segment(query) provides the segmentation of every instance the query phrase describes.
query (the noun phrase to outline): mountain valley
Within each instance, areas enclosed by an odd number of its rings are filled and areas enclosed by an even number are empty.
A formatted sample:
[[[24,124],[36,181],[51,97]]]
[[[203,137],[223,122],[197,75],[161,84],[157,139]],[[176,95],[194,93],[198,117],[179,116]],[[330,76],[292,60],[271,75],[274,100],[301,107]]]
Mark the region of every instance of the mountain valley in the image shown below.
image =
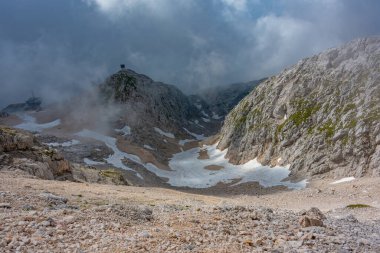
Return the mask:
[[[187,95],[175,86],[156,81],[145,75],[123,68],[91,88],[64,101],[48,104],[33,96],[25,102],[7,106],[0,113],[0,252],[272,252],[378,252],[380,248],[380,77],[380,37],[370,37],[356,40],[305,59],[275,76],[255,81],[220,86],[216,89],[205,89],[197,94]]]

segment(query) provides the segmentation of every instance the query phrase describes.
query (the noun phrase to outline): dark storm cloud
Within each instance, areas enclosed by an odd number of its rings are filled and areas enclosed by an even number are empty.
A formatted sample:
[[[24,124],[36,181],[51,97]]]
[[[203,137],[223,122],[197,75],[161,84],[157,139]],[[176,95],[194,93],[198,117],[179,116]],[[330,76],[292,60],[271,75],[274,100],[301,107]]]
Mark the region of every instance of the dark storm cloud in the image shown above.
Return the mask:
[[[100,81],[107,75],[117,70],[119,64],[124,63],[130,68],[148,75],[157,80],[177,85],[187,92],[192,92],[203,87],[256,79],[273,74],[294,63],[301,58],[358,37],[380,34],[380,1],[372,0],[295,0],[291,1],[229,0],[176,0],[33,0],[5,0],[0,3],[0,106],[26,98],[32,91],[51,100],[68,96],[79,89],[84,89]]]

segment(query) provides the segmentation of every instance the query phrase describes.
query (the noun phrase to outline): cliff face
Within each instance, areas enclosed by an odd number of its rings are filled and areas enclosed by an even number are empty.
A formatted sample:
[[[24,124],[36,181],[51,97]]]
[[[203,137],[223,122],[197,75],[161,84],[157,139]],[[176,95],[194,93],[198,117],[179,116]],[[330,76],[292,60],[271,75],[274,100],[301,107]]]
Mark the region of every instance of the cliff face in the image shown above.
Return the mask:
[[[321,174],[329,176],[352,176],[375,175],[380,176],[380,37],[372,37],[353,41],[340,47],[328,50],[318,55],[302,60],[294,66],[267,80],[254,90],[237,105],[226,118],[220,137],[219,148],[223,149],[228,148],[227,155],[233,163],[243,163],[256,157],[264,164],[291,165],[292,176],[311,176]]]

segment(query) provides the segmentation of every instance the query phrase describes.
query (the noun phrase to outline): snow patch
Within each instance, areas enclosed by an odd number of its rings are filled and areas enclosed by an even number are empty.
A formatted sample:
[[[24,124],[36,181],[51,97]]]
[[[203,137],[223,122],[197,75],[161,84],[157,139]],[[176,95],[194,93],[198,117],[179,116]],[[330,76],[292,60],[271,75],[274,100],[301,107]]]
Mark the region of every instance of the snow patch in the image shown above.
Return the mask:
[[[174,139],[175,137],[173,133],[167,132],[164,131],[159,128],[155,127],[154,126],[154,130],[158,133],[169,138],[173,138]]]
[[[73,139],[75,140],[72,140],[60,143],[56,142],[48,143],[43,143],[51,147],[67,147],[79,144],[80,142],[80,141]]]
[[[220,116],[214,112],[212,112],[213,116],[212,114],[212,118],[218,120],[224,117]]]
[[[139,157],[135,155],[130,154],[120,151],[117,147],[116,142],[116,138],[111,137],[89,130],[85,129],[75,134],[78,136],[93,139],[104,142],[106,146],[112,149],[114,153],[107,158],[105,160],[110,164],[118,168],[136,172],[136,175],[142,179],[143,179],[141,175],[131,168],[128,167],[121,161],[125,159],[125,158],[133,161],[141,165],[143,165]]]
[[[184,146],[186,143],[191,142],[196,140],[192,139],[184,139],[186,140],[181,140],[177,143],[181,146]]]
[[[146,145],[146,144],[142,146],[146,149],[152,150],[156,150],[154,148],[149,145]]]
[[[123,128],[119,129],[114,129],[118,132],[120,132],[124,134],[125,135],[130,135],[131,133],[131,128],[127,125],[126,124]]]
[[[207,123],[208,122],[210,122],[210,120],[206,118],[203,118],[202,116],[202,120]]]
[[[88,158],[84,158],[84,163],[91,166],[98,165],[104,165],[104,163],[102,162],[95,161]]]
[[[18,115],[24,122],[15,126],[15,128],[17,128],[33,132],[40,132],[46,129],[52,128],[61,124],[61,120],[59,119],[53,121],[48,123],[45,123],[41,124],[37,123],[35,117],[32,116],[27,114],[21,114],[23,115]]]
[[[196,138],[196,140],[203,140],[207,137],[204,136],[204,134],[198,134],[190,132],[188,129],[184,128],[183,128],[186,132]]]
[[[269,187],[282,185],[294,189],[300,189],[306,186],[306,180],[294,183],[287,181],[282,181],[290,174],[289,166],[283,167],[278,166],[274,167],[263,166],[255,159],[248,162],[242,165],[232,165],[225,157],[227,150],[222,151],[216,148],[217,144],[210,146],[203,145],[202,149],[206,149],[210,159],[198,159],[199,153],[201,149],[199,147],[175,154],[169,162],[169,165],[172,170],[168,171],[161,170],[152,164],[146,164],[146,168],[157,175],[168,179],[168,183],[173,186],[197,188],[206,188],[211,187],[220,182],[230,183],[236,180],[240,180],[234,185],[250,182],[258,182],[264,187]],[[205,166],[215,165],[223,167],[222,169],[215,171],[205,169]]]
[[[355,178],[353,177],[345,177],[347,178],[343,178],[339,180],[335,181],[329,184],[337,184],[341,183],[348,182],[355,180]]]
[[[209,118],[209,116],[206,112],[202,110],[201,112],[205,117]]]

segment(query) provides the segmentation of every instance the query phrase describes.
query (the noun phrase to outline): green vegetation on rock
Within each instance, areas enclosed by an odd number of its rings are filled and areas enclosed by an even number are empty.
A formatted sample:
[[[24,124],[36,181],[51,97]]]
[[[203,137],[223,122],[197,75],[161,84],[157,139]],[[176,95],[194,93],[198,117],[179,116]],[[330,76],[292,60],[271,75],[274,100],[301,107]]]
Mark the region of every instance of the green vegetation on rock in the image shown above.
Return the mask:
[[[372,206],[365,204],[349,204],[351,205],[347,205],[346,208],[352,209],[361,208],[369,208]]]
[[[101,170],[99,173],[100,176],[107,178],[109,178],[113,183],[118,184],[125,184],[124,178],[121,172],[111,168],[109,169]]]
[[[275,134],[275,138],[278,142],[278,135],[282,133],[285,126],[291,123],[292,124],[297,127],[301,125],[305,122],[312,117],[312,115],[319,111],[321,109],[321,105],[319,103],[315,103],[315,102],[302,99],[298,99],[293,101],[290,103],[296,109],[295,113],[291,114],[288,119],[286,119],[283,123],[278,125],[276,128]],[[309,134],[313,131],[313,127],[312,126],[308,131]]]
[[[320,127],[317,129],[321,132],[325,132],[326,133],[326,137],[329,138],[333,137],[335,132],[336,124],[335,125],[331,119],[330,119]]]

